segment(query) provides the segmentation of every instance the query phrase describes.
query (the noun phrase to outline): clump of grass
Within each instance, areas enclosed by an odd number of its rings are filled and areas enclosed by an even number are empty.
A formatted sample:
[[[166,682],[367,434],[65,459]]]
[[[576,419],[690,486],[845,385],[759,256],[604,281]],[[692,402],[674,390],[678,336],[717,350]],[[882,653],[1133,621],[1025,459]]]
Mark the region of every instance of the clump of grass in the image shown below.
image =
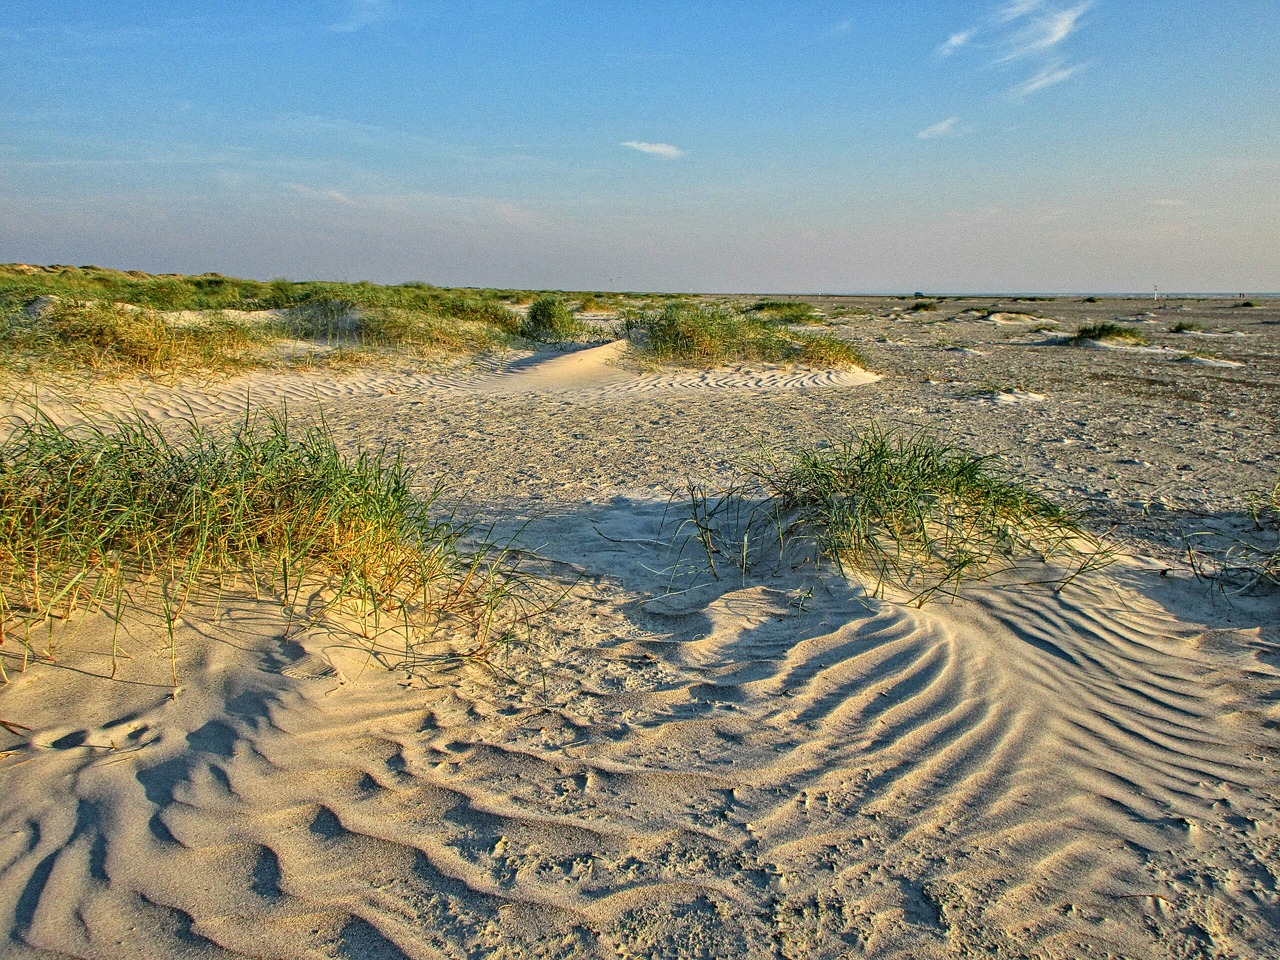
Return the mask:
[[[1189,549],[1189,557],[1197,574],[1208,577],[1224,589],[1230,584],[1234,593],[1245,593],[1264,585],[1280,586],[1280,478],[1267,491],[1250,493],[1246,499],[1248,512],[1253,522],[1253,530],[1245,536],[1229,538],[1228,546],[1212,546],[1221,543],[1221,535],[1214,533],[1193,535],[1192,540],[1207,541],[1211,546]]]
[[[424,352],[477,352],[505,346],[518,331],[519,317],[506,304],[503,291],[444,290],[423,284],[400,285],[239,281],[217,275],[160,277],[91,268],[10,266],[0,266],[0,367],[21,372],[47,367],[58,369],[80,367],[112,375],[230,371],[294,361],[297,351],[278,349],[290,338],[317,339],[346,348],[359,347],[365,362],[374,361],[383,348]],[[245,317],[243,311],[269,311],[270,315]]]
[[[851,344],[834,336],[819,334],[802,334],[797,338],[798,352],[795,359],[809,367],[843,369],[856,366],[867,371],[874,370],[868,360]]]
[[[1180,320],[1170,328],[1170,333],[1194,332],[1202,332],[1206,329],[1203,325],[1193,321]]]
[[[507,344],[514,329],[514,314],[501,308],[511,318],[481,318],[394,307],[361,308],[345,302],[327,302],[297,309],[293,315],[292,329],[296,335],[369,348],[392,348],[431,352],[481,351]]]
[[[1280,586],[1280,479],[1278,479],[1268,492],[1251,497],[1250,510],[1258,533],[1270,533],[1272,540],[1270,547],[1252,547],[1249,552],[1250,561],[1249,566],[1257,581]]]
[[[640,340],[643,351],[659,362],[712,366],[732,361],[781,361],[792,354],[792,341],[773,323],[756,316],[745,315],[725,306],[672,303],[658,311],[629,318],[625,326],[629,335]]]
[[[1257,306],[1253,301],[1249,300],[1245,300],[1235,306],[1238,308],[1253,308]]]
[[[1148,340],[1146,336],[1136,329],[1132,327],[1108,321],[1104,321],[1082,325],[1072,339],[1078,343],[1088,341],[1118,340],[1140,345],[1146,344]]]
[[[439,489],[422,499],[413,493],[413,475],[400,459],[367,452],[344,458],[328,431],[317,427],[294,433],[282,417],[248,418],[232,432],[213,433],[192,424],[174,437],[140,416],[71,429],[37,412],[17,423],[0,446],[0,641],[18,639],[24,665],[31,656],[55,657],[52,647],[38,654],[30,638],[35,626],[72,617],[79,609],[108,610],[119,624],[134,606],[157,605],[147,590],[158,591],[172,640],[172,623],[192,597],[222,589],[224,576],[248,576],[256,586],[282,579],[285,602],[306,578],[320,578],[333,589],[331,606],[354,604],[377,624],[381,616],[403,625],[400,663],[411,665],[430,659],[429,646],[445,631],[482,656],[529,610],[519,596],[520,577],[503,554],[486,548],[468,549],[471,525],[434,517]],[[366,637],[371,654],[386,655],[376,632]]]
[[[908,308],[909,312],[932,312],[937,310],[937,302],[929,300],[917,300]]]
[[[227,370],[242,365],[251,347],[267,339],[271,332],[213,317],[197,323],[174,324],[155,310],[113,303],[56,298],[47,301],[31,316],[15,319],[11,317],[0,335],[0,347],[14,353],[28,355],[32,362],[61,366],[76,365],[102,372],[149,372],[180,370]]]
[[[861,358],[853,347],[834,337],[814,334],[791,335],[778,322],[753,313],[744,314],[725,306],[679,303],[672,303],[660,310],[630,316],[624,325],[624,333],[636,341],[643,352],[656,361],[698,366],[713,366],[731,362],[802,362],[817,366],[841,367],[861,364]]]
[[[919,604],[941,591],[953,593],[962,582],[1010,569],[1025,557],[1048,558],[1058,553],[1067,556],[1075,567],[1068,578],[1107,559],[1098,542],[1081,529],[1078,515],[1009,475],[991,458],[972,454],[924,433],[908,436],[874,427],[833,440],[827,447],[802,450],[780,461],[763,457],[748,467],[749,475],[763,493],[780,540],[798,535],[815,540],[820,553],[870,577],[878,594],[886,584],[909,592]]]
[[[527,338],[542,341],[552,341],[568,339],[578,334],[581,329],[581,324],[571,311],[563,299],[556,296],[543,296],[531,303],[526,317],[520,328],[520,334]]]
[[[788,324],[818,324],[822,322],[822,318],[811,304],[803,301],[785,301],[762,299],[748,307],[748,312],[760,315],[776,322]]]
[[[588,293],[581,298],[575,308],[575,313],[613,313],[617,308],[616,298],[601,293]]]

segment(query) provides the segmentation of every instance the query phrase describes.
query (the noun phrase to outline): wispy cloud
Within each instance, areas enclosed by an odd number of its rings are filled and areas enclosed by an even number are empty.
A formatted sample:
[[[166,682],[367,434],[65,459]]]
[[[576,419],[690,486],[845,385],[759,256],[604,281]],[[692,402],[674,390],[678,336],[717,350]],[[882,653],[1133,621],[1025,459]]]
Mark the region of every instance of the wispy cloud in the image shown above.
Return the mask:
[[[1091,0],[1070,8],[1043,10],[1027,18],[1027,24],[1006,38],[1006,51],[999,60],[1005,62],[1022,59],[1051,49],[1062,43],[1078,29],[1081,18],[1092,4]]]
[[[1064,66],[1060,64],[1046,66],[1025,82],[1014,88],[1011,92],[1014,97],[1020,99],[1069,79],[1082,69],[1082,65]]]
[[[321,199],[334,202],[344,206],[358,207],[362,204],[336,189],[326,188],[319,189],[296,183],[285,183],[283,187],[295,194],[310,199]]]
[[[917,138],[924,140],[939,138],[951,135],[957,132],[957,126],[960,121],[960,117],[952,116],[917,133]]]
[[[972,28],[954,33],[942,44],[937,49],[938,53],[944,56],[949,56],[965,46],[971,41],[977,31],[976,28]]]
[[[652,143],[637,141],[626,141],[620,145],[643,153],[655,155],[673,159],[683,156],[684,151],[676,146],[664,143]]]
[[[342,0],[340,18],[328,27],[333,33],[352,33],[389,19],[391,12],[391,0]]]
[[[996,21],[1006,23],[1016,20],[1042,8],[1046,0],[1010,0],[996,15]]]
[[[950,56],[962,50],[973,50],[986,56],[990,64],[1007,69],[1030,63],[1036,72],[1007,91],[1014,99],[1021,99],[1071,78],[1082,69],[1081,65],[1070,65],[1062,52],[1067,41],[1076,34],[1085,23],[1085,16],[1097,0],[1081,0],[1069,6],[1055,0],[1006,0],[991,11],[984,20],[966,29],[953,33],[936,49],[939,55]]]

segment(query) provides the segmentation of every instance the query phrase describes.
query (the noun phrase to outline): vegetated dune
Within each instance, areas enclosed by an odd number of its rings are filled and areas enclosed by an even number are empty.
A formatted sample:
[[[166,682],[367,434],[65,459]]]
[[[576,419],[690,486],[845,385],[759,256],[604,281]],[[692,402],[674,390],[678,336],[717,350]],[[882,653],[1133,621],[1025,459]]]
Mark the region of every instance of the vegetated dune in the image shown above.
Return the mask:
[[[368,636],[397,626],[335,615],[311,620],[302,608],[233,584],[183,611],[171,639],[158,611],[139,613],[116,640],[131,656],[116,682],[103,681],[114,630],[105,612],[28,639],[55,654],[19,672],[9,638],[0,719],[11,725],[0,770],[0,902],[13,955],[347,957],[560,956],[941,957],[982,953],[1060,957],[1274,956],[1280,949],[1277,745],[1280,638],[1274,590],[1228,595],[1176,563],[1183,544],[1149,526],[1114,565],[1078,575],[1034,561],[924,607],[883,598],[801,549],[761,554],[743,571],[727,551],[707,556],[694,517],[732,533],[731,515],[690,513],[679,479],[732,482],[731,456],[761,444],[810,443],[865,416],[947,427],[979,449],[1010,449],[1009,435],[1036,441],[1028,457],[1053,458],[1055,489],[1091,479],[1137,490],[1148,471],[1186,464],[1207,480],[1178,496],[1206,496],[1275,467],[1248,453],[1253,420],[1214,419],[1192,452],[1158,435],[1181,414],[1126,381],[1108,395],[1106,446],[1096,393],[1073,400],[1064,352],[1120,378],[1123,357],[1027,347],[1002,338],[946,364],[1013,363],[1045,399],[997,408],[973,404],[970,386],[938,376],[826,377],[786,368],[655,373],[626,366],[616,345],[437,373],[358,372],[343,378],[255,375],[202,390],[186,385],[129,391],[128,404],[156,419],[234,420],[250,404],[288,405],[292,417],[324,419],[351,443],[394,446],[427,472],[453,480],[569,590],[564,602],[486,662],[454,658],[422,671],[388,670],[366,654]],[[1180,367],[1179,377],[1264,377],[1273,391],[1280,363],[1267,353],[1248,370]],[[119,409],[125,395],[97,392],[98,412]],[[909,345],[894,354],[904,365],[932,355]],[[442,637],[439,654],[465,654],[463,639]],[[1235,437],[1229,475],[1215,441]],[[170,648],[182,689],[170,700]]]

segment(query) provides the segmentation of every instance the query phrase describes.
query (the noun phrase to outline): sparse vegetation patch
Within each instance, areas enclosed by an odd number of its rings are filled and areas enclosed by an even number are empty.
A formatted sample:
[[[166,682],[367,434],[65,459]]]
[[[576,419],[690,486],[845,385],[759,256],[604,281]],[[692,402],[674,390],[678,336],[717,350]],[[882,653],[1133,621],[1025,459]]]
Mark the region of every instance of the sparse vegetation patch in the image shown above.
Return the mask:
[[[510,291],[447,290],[423,284],[388,286],[369,284],[239,280],[214,274],[192,277],[124,273],[96,268],[9,266],[0,266],[0,363],[12,369],[86,367],[100,373],[179,373],[190,370],[230,370],[281,363],[282,351],[273,347],[293,338],[316,340],[349,351],[391,348],[427,351],[475,352],[503,345],[517,332],[518,315],[505,304]]]
[[[1080,526],[1079,515],[1005,472],[993,458],[975,455],[924,432],[909,436],[873,427],[779,458],[761,456],[747,466],[744,479],[722,498],[711,498],[700,487],[690,486],[693,529],[715,572],[715,557],[733,557],[745,572],[768,552],[761,542],[782,550],[797,539],[815,544],[819,555],[835,561],[848,572],[868,577],[876,594],[888,586],[908,593],[917,604],[940,594],[953,594],[963,582],[983,579],[1026,562],[1059,557],[1065,561],[1064,583],[1086,569],[1110,562],[1110,553]]]
[[[838,367],[861,365],[862,359],[852,346],[834,337],[817,334],[790,334],[778,321],[765,318],[755,312],[744,314],[728,307],[675,303],[658,310],[629,316],[623,330],[645,354],[657,362],[704,366],[713,366],[734,361],[801,362],[817,366]]]
[[[443,633],[480,657],[530,613],[515,566],[502,551],[471,546],[471,525],[436,515],[439,489],[421,498],[414,493],[412,472],[400,459],[364,452],[345,458],[322,428],[292,431],[281,416],[247,420],[236,430],[217,434],[194,426],[173,437],[141,417],[117,419],[97,426],[65,429],[37,412],[17,423],[0,446],[0,640],[11,659],[56,658],[56,651],[38,641],[39,625],[72,618],[79,610],[106,610],[118,624],[136,607],[161,607],[170,625],[193,596],[220,592],[226,576],[281,590],[287,604],[306,578],[322,578],[333,596],[328,607],[352,605],[397,627],[396,643],[390,651],[376,630],[366,637],[369,652],[409,665],[431,659]]]
[[[824,320],[811,304],[803,301],[785,301],[762,299],[748,307],[748,312],[773,321],[788,324],[819,324]]]
[[[550,341],[569,339],[581,331],[582,326],[563,299],[557,296],[544,296],[534,301],[530,306],[525,320],[520,327],[521,335],[533,340]]]
[[[1076,343],[1091,341],[1117,340],[1139,345],[1148,343],[1147,337],[1135,328],[1129,326],[1106,321],[1082,325],[1072,339]]]

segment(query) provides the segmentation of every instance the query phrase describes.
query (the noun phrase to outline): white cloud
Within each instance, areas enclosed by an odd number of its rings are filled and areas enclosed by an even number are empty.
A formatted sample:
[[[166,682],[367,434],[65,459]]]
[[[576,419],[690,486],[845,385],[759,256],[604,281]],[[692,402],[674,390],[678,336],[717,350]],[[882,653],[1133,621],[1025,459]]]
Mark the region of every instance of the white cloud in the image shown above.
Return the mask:
[[[1025,82],[1013,89],[1012,94],[1019,99],[1041,90],[1058,84],[1070,78],[1082,69],[1081,65],[1063,66],[1059,64],[1054,64],[1045,67]]]
[[[950,135],[956,132],[956,127],[960,120],[958,116],[952,116],[921,131],[916,136],[920,139],[934,139]]]
[[[620,145],[644,153],[661,156],[671,159],[680,158],[685,152],[678,147],[665,143],[651,143],[636,141],[626,141]]]
[[[296,194],[311,199],[321,199],[352,207],[361,206],[357,201],[335,189],[318,189],[295,183],[285,183],[283,187]]]
[[[1057,52],[1083,25],[1085,16],[1097,0],[1078,0],[1068,7],[1059,0],[1005,0],[990,12],[985,20],[970,28],[954,33],[936,49],[941,56],[948,56],[970,48],[988,52],[994,66],[1010,69],[1019,64],[1029,64],[1035,73],[1008,92],[1013,98],[1020,99],[1068,80],[1083,68],[1079,65],[1064,65],[1066,58]],[[931,129],[920,134],[937,136]]]
[[[1078,29],[1082,15],[1092,6],[1092,0],[1087,0],[1071,8],[1050,10],[1033,18],[1024,29],[1019,30],[1008,38],[1009,51],[999,59],[1001,63],[1021,59],[1051,49],[1064,41]]]
[[[954,33],[942,44],[938,48],[938,53],[944,56],[948,56],[954,53],[961,48],[967,45],[976,33],[976,28],[972,28]]]
[[[1011,0],[997,15],[997,19],[1001,22],[1006,23],[1020,18],[1043,7],[1045,0]]]

